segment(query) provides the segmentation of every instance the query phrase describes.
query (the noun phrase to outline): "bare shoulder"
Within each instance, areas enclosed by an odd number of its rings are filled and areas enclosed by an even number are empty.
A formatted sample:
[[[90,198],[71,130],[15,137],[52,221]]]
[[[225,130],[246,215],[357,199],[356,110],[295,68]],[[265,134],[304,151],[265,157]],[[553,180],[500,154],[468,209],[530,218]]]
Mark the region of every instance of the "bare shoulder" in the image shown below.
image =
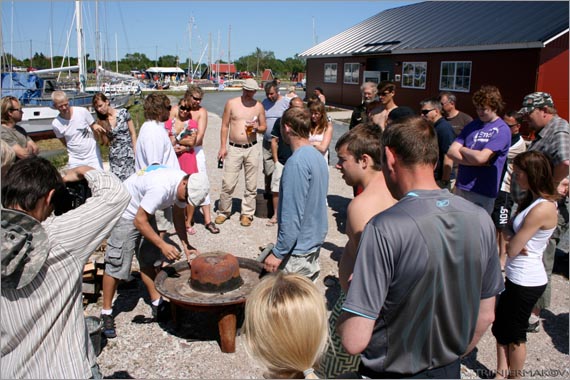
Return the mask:
[[[527,218],[539,224],[541,229],[549,229],[553,228],[557,225],[558,219],[558,214],[557,205],[551,201],[543,202],[536,205],[528,214]]]
[[[347,218],[351,226],[353,231],[357,232],[361,232],[370,219],[380,211],[376,211],[372,208],[368,198],[364,193],[362,193],[351,201],[347,209]]]
[[[208,112],[206,108],[201,106],[198,110],[195,111],[196,113],[197,118],[203,117],[207,117]]]

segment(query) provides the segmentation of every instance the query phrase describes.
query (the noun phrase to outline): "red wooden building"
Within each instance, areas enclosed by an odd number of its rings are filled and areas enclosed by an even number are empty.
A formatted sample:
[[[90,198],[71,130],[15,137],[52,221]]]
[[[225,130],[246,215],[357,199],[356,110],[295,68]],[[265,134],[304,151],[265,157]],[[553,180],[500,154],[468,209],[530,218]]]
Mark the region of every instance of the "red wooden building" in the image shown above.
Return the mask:
[[[365,81],[393,80],[397,83],[396,104],[409,106],[419,112],[419,101],[445,91],[452,91],[458,97],[458,108],[474,116],[475,111],[471,101],[472,94],[484,84],[496,85],[500,89],[508,109],[519,109],[525,95],[535,91],[551,92],[560,116],[568,120],[569,96],[569,3],[556,1],[538,2],[498,1],[430,1],[399,7],[384,11],[321,43],[300,54],[307,62],[307,88],[309,92],[316,86],[323,88],[329,104],[352,107],[361,103],[359,87]]]

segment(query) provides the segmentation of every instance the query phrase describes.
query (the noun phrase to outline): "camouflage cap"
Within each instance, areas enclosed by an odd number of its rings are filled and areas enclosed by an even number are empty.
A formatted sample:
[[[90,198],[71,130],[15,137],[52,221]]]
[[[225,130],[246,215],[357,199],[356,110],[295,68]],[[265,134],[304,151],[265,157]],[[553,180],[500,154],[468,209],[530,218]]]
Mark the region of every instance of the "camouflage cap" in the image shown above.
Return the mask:
[[[36,276],[46,261],[50,247],[49,240],[47,234],[39,221],[28,215],[19,211],[7,209],[2,209],[1,212],[1,273],[2,287],[9,289],[20,289],[29,284]]]
[[[523,107],[519,110],[519,114],[526,114],[532,112],[536,108],[541,108],[546,106],[555,107],[551,96],[549,93],[541,92],[534,92],[524,97],[522,105]]]

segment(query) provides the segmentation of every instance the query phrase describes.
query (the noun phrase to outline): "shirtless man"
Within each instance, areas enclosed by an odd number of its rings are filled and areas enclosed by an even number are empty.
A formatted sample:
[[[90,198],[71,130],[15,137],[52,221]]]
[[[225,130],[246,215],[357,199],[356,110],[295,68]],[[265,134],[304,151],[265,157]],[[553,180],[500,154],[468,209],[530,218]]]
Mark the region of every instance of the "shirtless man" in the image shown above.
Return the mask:
[[[339,278],[342,291],[329,320],[330,330],[333,343],[326,353],[321,368],[321,376],[328,378],[334,378],[344,373],[358,370],[359,356],[349,355],[343,348],[339,337],[336,333],[336,323],[349,286],[351,276],[354,268],[358,246],[363,229],[369,220],[375,215],[392,206],[396,201],[392,196],[386,185],[380,164],[382,151],[380,141],[381,131],[377,126],[373,125],[360,124],[339,138],[335,147],[339,161],[335,167],[341,172],[347,185],[352,186],[361,186],[364,190],[350,202],[347,211],[346,233],[348,237],[348,241],[344,249],[339,266]]]
[[[383,111],[373,115],[372,118],[373,123],[379,126],[383,131],[386,126],[389,113],[394,109],[398,107],[395,103],[394,100],[396,86],[394,82],[388,81],[383,81],[378,84],[378,95],[381,103],[383,107]]]
[[[223,224],[230,216],[232,204],[232,196],[242,167],[244,168],[245,186],[244,197],[241,208],[240,224],[245,227],[251,226],[256,205],[257,181],[257,175],[260,162],[260,153],[258,149],[253,147],[257,144],[257,133],[264,133],[266,129],[265,111],[261,103],[253,98],[259,86],[254,79],[249,78],[245,80],[241,97],[231,99],[227,101],[222,118],[220,138],[220,149],[218,155],[218,160],[223,160],[224,168],[218,213],[214,223]]]
[[[201,104],[205,92],[198,86],[194,85],[190,85],[184,96],[185,103],[191,107],[191,118],[197,122],[198,126],[198,130],[196,138],[196,142],[194,148],[196,156],[198,171],[207,175],[206,158],[203,147],[203,143],[207,127],[208,117],[208,112]],[[211,204],[210,195],[208,194],[201,206],[201,208],[204,218],[205,227],[210,233],[215,234],[220,232],[219,228],[216,227],[211,218],[210,205]]]

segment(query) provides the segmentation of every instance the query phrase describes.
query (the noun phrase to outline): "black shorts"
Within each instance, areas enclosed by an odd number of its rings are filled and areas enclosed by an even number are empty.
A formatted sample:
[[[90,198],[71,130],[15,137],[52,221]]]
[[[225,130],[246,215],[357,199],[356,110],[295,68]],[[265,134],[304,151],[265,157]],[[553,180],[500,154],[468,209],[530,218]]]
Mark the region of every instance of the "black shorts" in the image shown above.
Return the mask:
[[[505,281],[505,290],[500,294],[498,304],[496,310],[495,320],[492,326],[492,332],[499,344],[506,345],[513,343],[517,344],[526,342],[526,331],[528,327],[528,321],[533,307],[546,288],[546,285],[530,287],[517,285],[513,283],[507,278]]]
[[[511,194],[503,191],[499,191],[497,198],[495,200],[494,207],[493,211],[491,215],[493,221],[497,229],[501,229],[506,228],[510,220],[511,212],[514,202],[513,198]]]

